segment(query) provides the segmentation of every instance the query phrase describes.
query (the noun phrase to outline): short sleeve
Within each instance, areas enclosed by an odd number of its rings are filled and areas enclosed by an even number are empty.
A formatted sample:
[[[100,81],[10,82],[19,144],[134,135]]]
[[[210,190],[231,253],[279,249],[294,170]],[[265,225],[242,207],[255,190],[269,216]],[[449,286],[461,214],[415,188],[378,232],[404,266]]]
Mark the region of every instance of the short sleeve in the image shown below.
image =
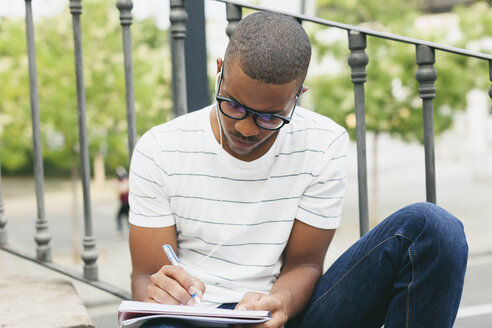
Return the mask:
[[[296,215],[296,219],[313,226],[324,229],[334,229],[339,226],[347,180],[347,176],[345,168],[349,138],[345,130],[340,129],[337,136],[330,142],[313,170],[313,178],[310,184],[305,190],[300,199]]]
[[[129,203],[130,207],[129,220],[131,224],[146,227],[163,227],[170,226],[175,224],[175,217],[170,205],[169,193],[167,176],[158,146],[159,142],[150,130],[140,138],[133,152],[130,168],[129,179]]]

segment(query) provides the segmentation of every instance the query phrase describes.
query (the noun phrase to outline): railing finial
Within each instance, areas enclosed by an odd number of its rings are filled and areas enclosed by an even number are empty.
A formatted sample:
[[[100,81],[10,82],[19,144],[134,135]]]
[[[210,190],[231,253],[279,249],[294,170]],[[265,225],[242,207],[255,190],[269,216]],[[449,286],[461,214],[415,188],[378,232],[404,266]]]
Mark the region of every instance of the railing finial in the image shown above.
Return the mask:
[[[83,240],[84,249],[81,256],[84,262],[83,274],[84,278],[89,280],[94,281],[98,280],[98,267],[96,262],[98,258],[98,253],[96,247],[96,241],[94,237],[90,235],[84,237]]]
[[[365,68],[370,60],[365,52],[366,46],[366,35],[362,33],[355,31],[349,31],[349,48],[351,52],[349,56],[348,62],[352,69],[351,77],[353,83],[362,83],[366,82],[366,78],[367,74]]]
[[[70,0],[70,4],[69,5],[70,11],[72,15],[81,15],[82,13],[82,5],[81,0]]]
[[[241,20],[242,16],[242,7],[234,4],[227,3],[226,6],[226,16],[228,23],[229,21],[226,31],[227,36],[230,37],[236,26],[239,21]]]
[[[120,12],[120,22],[122,26],[129,25],[133,24],[132,23],[132,16],[131,11],[133,7],[133,3],[132,0],[118,0],[116,5]]]
[[[427,46],[421,45],[417,45],[416,58],[417,56],[417,63],[419,67],[416,74],[416,78],[420,85],[419,91],[421,99],[431,99],[435,97],[435,91],[436,91],[434,83],[437,78],[437,72],[433,65],[434,65],[435,61],[435,56],[434,49]]]
[[[182,39],[186,38],[186,23],[188,19],[187,13],[185,9],[185,0],[170,0],[170,12],[171,32],[173,39]]]

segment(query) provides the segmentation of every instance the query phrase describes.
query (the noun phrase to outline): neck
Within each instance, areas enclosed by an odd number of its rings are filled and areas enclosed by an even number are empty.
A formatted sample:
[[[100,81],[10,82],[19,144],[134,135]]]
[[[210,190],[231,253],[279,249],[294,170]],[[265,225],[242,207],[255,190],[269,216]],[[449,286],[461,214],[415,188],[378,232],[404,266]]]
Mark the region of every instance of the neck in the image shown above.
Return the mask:
[[[217,143],[221,145],[224,150],[232,156],[238,159],[243,161],[250,162],[255,160],[261,157],[266,153],[267,153],[274,143],[278,135],[279,131],[276,131],[253,151],[247,154],[238,154],[232,151],[229,146],[226,138],[224,138],[224,132],[221,127],[220,119],[217,115],[216,105],[215,104],[210,113],[210,121],[213,133]]]

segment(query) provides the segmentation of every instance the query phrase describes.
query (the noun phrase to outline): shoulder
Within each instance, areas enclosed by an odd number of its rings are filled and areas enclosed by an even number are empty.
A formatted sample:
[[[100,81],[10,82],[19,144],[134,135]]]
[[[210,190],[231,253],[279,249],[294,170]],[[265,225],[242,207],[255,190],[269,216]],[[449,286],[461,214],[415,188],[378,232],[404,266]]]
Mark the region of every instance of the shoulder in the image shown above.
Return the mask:
[[[290,125],[287,124],[286,137],[292,139],[291,142],[296,143],[303,143],[305,147],[313,147],[321,149],[326,149],[338,141],[344,143],[348,142],[348,135],[344,127],[343,127],[328,117],[302,107],[297,107]]]
[[[154,148],[165,143],[166,144],[171,144],[193,136],[198,133],[206,131],[206,124],[209,124],[208,117],[211,106],[208,106],[203,109],[188,113],[164,123],[153,127],[141,136],[137,144],[137,147],[143,147],[147,145],[151,146]]]
[[[188,131],[196,129],[202,129],[208,122],[208,116],[210,112],[211,106],[204,107],[205,108],[185,114],[162,124],[155,126],[148,131],[149,132],[158,134],[159,133],[184,133],[184,134]]]
[[[311,131],[325,131],[329,132],[344,131],[343,127],[328,117],[302,107],[297,107],[292,122],[294,127],[301,128],[315,128]]]

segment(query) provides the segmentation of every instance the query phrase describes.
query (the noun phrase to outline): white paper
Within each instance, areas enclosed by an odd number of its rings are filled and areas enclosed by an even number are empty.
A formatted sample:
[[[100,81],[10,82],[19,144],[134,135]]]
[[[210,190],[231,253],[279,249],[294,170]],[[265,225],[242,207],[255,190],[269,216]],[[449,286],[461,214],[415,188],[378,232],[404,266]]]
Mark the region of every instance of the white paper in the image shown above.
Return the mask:
[[[121,328],[131,328],[138,327],[144,322],[150,319],[157,318],[172,318],[185,320],[190,324],[200,327],[226,327],[230,324],[249,323],[259,323],[264,322],[270,319],[271,315],[268,311],[241,311],[201,306],[169,305],[132,301],[124,301],[120,304],[119,311],[119,320]]]

